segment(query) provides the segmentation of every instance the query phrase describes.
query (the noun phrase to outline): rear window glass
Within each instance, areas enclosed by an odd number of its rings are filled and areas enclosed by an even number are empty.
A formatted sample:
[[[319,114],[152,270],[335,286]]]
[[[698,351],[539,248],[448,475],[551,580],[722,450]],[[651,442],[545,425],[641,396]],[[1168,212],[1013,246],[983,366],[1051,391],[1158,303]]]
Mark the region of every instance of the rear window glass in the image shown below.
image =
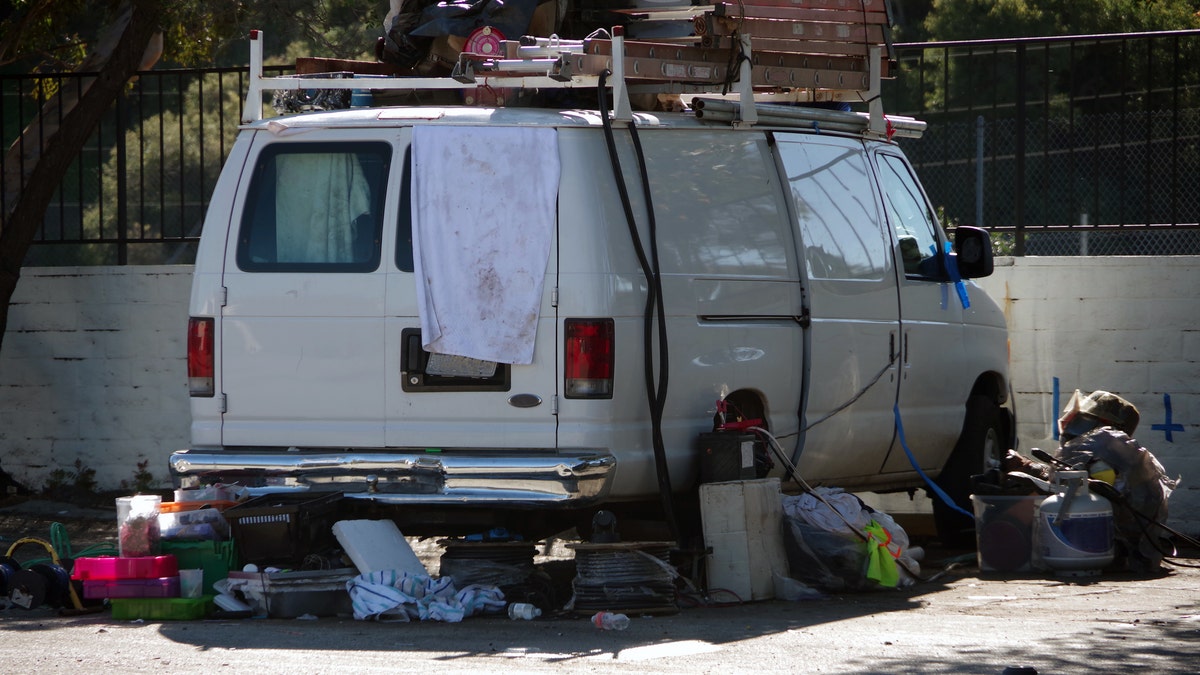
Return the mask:
[[[278,143],[264,148],[256,161],[241,224],[237,254],[238,268],[247,271],[278,272],[371,272],[379,267],[384,198],[392,148],[386,143],[358,143]]]

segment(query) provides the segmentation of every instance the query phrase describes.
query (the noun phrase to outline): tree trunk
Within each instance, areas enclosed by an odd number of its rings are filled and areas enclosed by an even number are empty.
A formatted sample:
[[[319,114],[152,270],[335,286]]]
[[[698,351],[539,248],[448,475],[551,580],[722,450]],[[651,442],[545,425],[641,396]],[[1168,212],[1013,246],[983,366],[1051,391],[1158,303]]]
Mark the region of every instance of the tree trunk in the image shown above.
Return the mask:
[[[141,66],[147,47],[160,28],[162,9],[160,0],[126,0],[119,11],[117,19],[102,36],[94,50],[75,72],[98,74],[83,80],[80,86],[67,87],[50,98],[33,121],[6,151],[2,186],[5,210],[0,216],[0,346],[6,330],[9,304],[19,279],[21,267],[51,200],[64,175],[122,89]]]

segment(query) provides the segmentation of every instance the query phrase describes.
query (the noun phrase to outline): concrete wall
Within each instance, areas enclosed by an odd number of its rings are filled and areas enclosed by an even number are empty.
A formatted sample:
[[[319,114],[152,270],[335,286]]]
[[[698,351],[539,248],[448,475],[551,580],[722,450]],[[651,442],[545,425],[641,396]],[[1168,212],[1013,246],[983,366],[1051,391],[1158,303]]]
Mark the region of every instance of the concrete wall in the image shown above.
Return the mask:
[[[139,461],[150,459],[148,469],[163,487],[170,484],[165,460],[171,451],[187,446],[190,425],[186,371],[186,320],[192,268],[188,266],[25,268],[10,307],[7,330],[0,352],[0,467],[24,485],[39,490],[52,470],[59,467],[73,472],[76,459],[94,470],[101,489],[118,489],[123,481],[132,482]]]
[[[1138,407],[1142,418],[1134,437],[1160,460],[1169,475],[1184,478],[1170,501],[1171,525],[1190,533],[1200,532],[1200,277],[1200,257],[1029,257],[999,259],[995,274],[978,283],[1005,308],[1010,333],[1012,381],[1016,399],[1019,438],[1022,450],[1038,447],[1051,451],[1059,444],[1052,436],[1056,418],[1076,388],[1088,393],[1099,388],[1117,393]]]
[[[0,467],[29,487],[40,488],[56,466],[71,470],[76,458],[95,470],[102,488],[119,488],[122,481],[131,481],[138,462],[149,458],[149,469],[164,487],[167,483],[166,459],[170,452],[187,445],[189,420],[185,365],[185,334],[191,266],[105,268],[45,268],[25,270],[10,309],[8,332],[0,352]],[[1172,525],[1200,533],[1200,347],[1200,299],[1200,257],[1058,258],[999,259],[996,274],[979,284],[1006,308],[1011,336],[1012,370],[1021,447],[1054,449],[1053,421],[1073,390],[1107,389],[1123,395],[1142,410],[1138,439],[1159,458],[1171,475],[1183,475],[1184,482],[1171,500]]]

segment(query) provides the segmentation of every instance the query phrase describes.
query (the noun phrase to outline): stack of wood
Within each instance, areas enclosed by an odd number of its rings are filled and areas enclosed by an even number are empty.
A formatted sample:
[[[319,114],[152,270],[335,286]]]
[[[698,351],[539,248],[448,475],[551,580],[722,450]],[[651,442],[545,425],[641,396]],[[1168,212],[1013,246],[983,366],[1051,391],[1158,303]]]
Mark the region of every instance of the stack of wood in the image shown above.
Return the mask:
[[[630,84],[654,84],[708,87],[732,83],[737,77],[741,63],[740,36],[750,35],[752,84],[756,91],[785,91],[792,90],[860,92],[870,89],[870,49],[881,48],[880,77],[887,77],[892,67],[890,19],[885,0],[709,0],[709,4],[613,10],[626,18],[625,77]],[[594,75],[611,68],[612,40],[576,37],[575,47],[559,51],[550,75],[566,79],[576,75]],[[516,41],[506,41],[501,53],[475,53],[466,48],[459,56],[459,71],[494,77],[529,73],[528,63],[517,57]],[[395,74],[393,65],[302,58],[296,62],[299,74],[345,70],[361,73]],[[651,34],[671,37],[640,38]],[[654,31],[638,29],[653,24]]]
[[[629,19],[625,44],[625,79],[631,84],[669,83],[699,85],[717,85],[731,82],[738,76],[740,35],[750,35],[753,86],[757,90],[833,90],[866,91],[870,83],[870,48],[881,47],[880,76],[887,78],[891,59],[890,19],[885,0],[744,0],[740,2],[719,1],[695,6],[615,10]],[[613,51],[610,39],[586,39],[581,53],[564,53],[563,74],[593,74],[605,69]],[[491,64],[494,74],[506,72],[504,62],[467,52],[461,58]],[[677,37],[640,39],[639,23],[654,24],[654,34],[671,34]]]

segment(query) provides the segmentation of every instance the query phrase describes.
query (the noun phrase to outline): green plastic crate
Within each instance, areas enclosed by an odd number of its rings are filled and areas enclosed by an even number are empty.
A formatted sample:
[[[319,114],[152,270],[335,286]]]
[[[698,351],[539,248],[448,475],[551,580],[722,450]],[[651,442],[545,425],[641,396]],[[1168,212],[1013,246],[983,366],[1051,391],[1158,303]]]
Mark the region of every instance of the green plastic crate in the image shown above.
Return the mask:
[[[213,584],[222,579],[227,578],[229,571],[239,569],[237,550],[234,542],[230,540],[225,542],[207,541],[162,541],[162,554],[171,554],[176,556],[179,569],[204,569],[203,593],[207,595],[215,594]]]
[[[213,596],[209,595],[197,599],[174,598],[138,598],[110,599],[112,618],[116,620],[148,620],[155,621],[178,620],[197,620],[205,618],[214,608]]]

